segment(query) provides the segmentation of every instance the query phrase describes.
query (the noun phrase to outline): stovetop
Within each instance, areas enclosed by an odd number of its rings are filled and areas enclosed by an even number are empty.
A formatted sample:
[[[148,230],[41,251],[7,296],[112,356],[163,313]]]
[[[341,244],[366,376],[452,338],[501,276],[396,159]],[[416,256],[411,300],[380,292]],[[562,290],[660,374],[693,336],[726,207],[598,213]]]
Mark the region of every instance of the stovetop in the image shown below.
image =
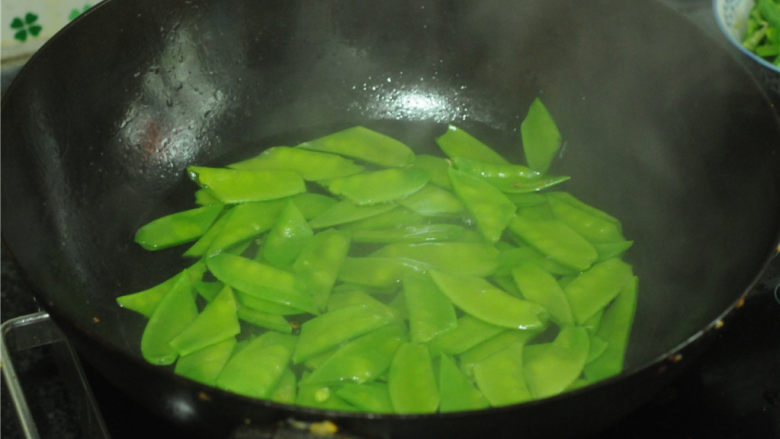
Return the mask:
[[[732,319],[727,330],[719,331],[710,349],[690,365],[683,374],[646,404],[601,434],[597,438],[670,438],[693,439],[705,438],[744,439],[780,438],[780,277],[780,257],[776,259],[741,310]],[[117,439],[145,436],[176,438],[181,435],[173,426],[129,399],[83,362],[84,377],[92,394],[85,397],[74,381],[82,379],[62,361],[71,354],[60,342],[25,351],[16,361],[19,376],[26,385],[25,393],[41,438],[88,438],[105,436]],[[4,322],[14,317],[36,312],[38,308],[16,266],[3,251],[0,255],[2,266],[0,319]],[[663,0],[714,37],[719,38],[708,0]],[[26,437],[9,395],[9,389],[3,377],[2,387],[0,436],[6,439],[18,439]],[[7,85],[8,73],[3,71],[3,91]]]

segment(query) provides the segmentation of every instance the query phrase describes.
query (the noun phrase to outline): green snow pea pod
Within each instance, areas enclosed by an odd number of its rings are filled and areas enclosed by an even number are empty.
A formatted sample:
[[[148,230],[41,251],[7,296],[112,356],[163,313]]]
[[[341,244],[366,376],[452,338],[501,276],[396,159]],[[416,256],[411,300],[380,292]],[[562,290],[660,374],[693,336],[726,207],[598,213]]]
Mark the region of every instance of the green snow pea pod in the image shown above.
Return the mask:
[[[293,202],[288,200],[265,239],[261,249],[264,259],[274,266],[283,267],[292,263],[312,238],[314,234],[303,215]]]
[[[409,319],[410,335],[411,341],[415,343],[424,343],[443,333],[453,330],[457,325],[457,319],[455,309],[448,297],[443,294],[428,275],[417,273],[409,273],[402,279],[403,289]]]
[[[238,203],[252,201],[262,201],[282,198],[306,191],[303,179],[297,173],[290,171],[262,170],[256,171],[238,170],[223,168],[215,168],[196,166],[187,167],[191,179],[224,203]]]
[[[282,316],[300,314],[305,313],[301,309],[259,298],[243,292],[237,289],[234,293],[235,293],[239,303],[239,308],[243,307],[267,314]]]
[[[579,208],[567,201],[560,200],[557,196],[547,196],[548,203],[555,216],[581,235],[591,243],[608,243],[624,241],[619,225],[602,217],[601,215],[595,214],[588,210]]]
[[[368,230],[355,230],[351,232],[353,242],[372,243],[416,243],[458,240],[467,230],[460,226],[452,224],[429,224],[427,225],[417,225],[384,229]]]
[[[154,220],[139,228],[135,234],[135,242],[147,250],[160,250],[195,240],[205,233],[223,209],[223,205],[215,204],[170,214]]]
[[[371,254],[371,257],[402,258],[411,260],[449,272],[475,276],[486,276],[494,273],[498,265],[499,252],[491,245],[483,243],[461,242],[430,242],[428,243],[410,244],[404,243],[388,244]]]
[[[419,214],[403,207],[399,206],[383,213],[339,226],[341,230],[349,231],[386,229],[398,227],[421,225],[425,223],[427,219]]]
[[[222,253],[207,260],[207,267],[216,278],[228,285],[246,294],[272,302],[293,307],[314,314],[318,313],[312,296],[301,291],[294,275],[290,273],[252,260],[244,257]]]
[[[566,295],[553,275],[533,263],[521,263],[512,270],[512,275],[515,282],[522,295],[526,300],[540,305],[546,309],[550,314],[551,319],[556,322],[559,326],[570,325],[574,323],[572,312],[567,299]]]
[[[586,361],[586,365],[593,362],[605,352],[608,346],[608,342],[594,333],[589,332],[590,341],[589,346],[590,347]]]
[[[386,307],[378,307],[366,305],[354,305],[327,312],[309,320],[302,324],[298,343],[293,358],[294,363],[298,364],[343,342],[367,333],[390,323],[394,317],[393,313]]]
[[[530,340],[541,332],[540,330],[529,330],[525,331],[513,330],[504,330],[503,332],[476,345],[460,355],[460,359],[461,369],[469,376],[473,376],[473,369],[476,364],[493,355],[504,350],[508,347],[518,343],[525,344]]]
[[[344,344],[318,366],[312,372],[303,382],[308,383],[325,383],[350,382],[361,384],[374,380],[388,369],[396,351],[404,337],[405,329],[401,323],[394,323],[378,329]]]
[[[202,297],[208,302],[212,302],[225,286],[221,282],[199,281],[194,283],[194,287],[197,293]]]
[[[389,394],[388,385],[384,383],[374,383],[356,384],[348,383],[340,386],[335,392],[336,395],[357,408],[361,410],[376,413],[392,413],[393,409]]]
[[[555,157],[562,142],[562,137],[553,119],[547,109],[539,98],[535,98],[530,106],[527,114],[521,125],[521,135],[523,148],[528,166],[533,169],[542,173],[546,173],[552,161]]]
[[[450,158],[461,157],[477,160],[488,163],[503,164],[509,164],[507,160],[495,151],[462,129],[453,125],[449,125],[447,131],[442,135],[436,138],[436,142],[445,154]]]
[[[412,163],[415,157],[413,151],[401,142],[393,138],[361,126],[356,126],[297,145],[298,147],[314,151],[335,153],[360,160],[365,162],[387,167],[403,167]]]
[[[228,206],[220,217],[210,226],[207,231],[196,240],[183,254],[184,257],[194,257],[199,258],[207,254],[209,248],[225,227],[234,213],[234,209],[232,206]]]
[[[514,215],[516,207],[499,189],[480,179],[450,167],[449,174],[455,193],[463,202],[469,212],[473,215],[479,230],[488,242],[495,243],[500,239],[503,232]]]
[[[495,275],[487,279],[490,281],[499,287],[499,288],[513,296],[520,298],[524,298],[514,281],[510,275]]]
[[[560,393],[572,384],[582,373],[588,355],[590,338],[585,328],[570,326],[563,326],[554,341],[550,343],[527,346],[524,353],[524,371],[527,383],[533,396],[537,398],[543,398]]]
[[[634,276],[625,284],[614,301],[605,311],[600,326],[596,333],[597,336],[607,342],[607,346],[603,353],[585,366],[584,374],[587,379],[595,381],[614,375],[622,371],[625,352],[628,343],[635,312],[637,300],[638,279]]]
[[[343,282],[372,287],[381,288],[391,287],[398,283],[408,272],[425,272],[425,267],[419,262],[414,260],[391,257],[347,257],[344,262],[338,276],[338,280]]]
[[[617,296],[623,287],[632,277],[632,267],[619,259],[611,259],[596,264],[590,269],[584,272],[571,281],[564,289],[573,313],[576,323],[582,323],[602,309]]]
[[[192,283],[197,283],[200,279],[205,271],[205,264],[198,262],[163,282],[145,290],[117,297],[116,301],[119,306],[138,312],[148,318],[151,316],[159,303],[167,293],[175,284],[180,276],[189,275],[190,279]]]
[[[168,343],[181,355],[186,355],[210,345],[232,338],[240,332],[240,328],[237,313],[237,304],[231,289],[226,286],[203,310],[195,319]]]
[[[586,328],[592,333],[596,333],[601,323],[602,317],[603,319],[604,309],[601,309],[583,322],[581,326]],[[559,282],[564,289],[568,283],[563,283]]]
[[[500,290],[484,279],[476,277],[445,273],[431,269],[430,274],[439,289],[458,307],[466,313],[492,324],[499,326],[518,329],[533,329],[543,327],[548,317],[547,311],[539,305],[516,298]]]
[[[514,343],[503,350],[488,357],[473,366],[474,378],[478,388],[486,398],[492,406],[500,406],[518,403],[530,400],[532,396],[525,380],[523,368],[523,343]]]
[[[271,393],[268,398],[272,401],[288,404],[293,404],[296,398],[297,384],[297,378],[295,374],[291,369],[287,368],[283,373],[277,384],[275,389]]]
[[[404,198],[420,190],[430,180],[430,175],[422,169],[411,167],[405,168],[392,168],[358,174],[347,177],[333,179],[323,182],[331,193],[342,196],[360,206],[379,204]]]
[[[220,388],[250,397],[267,398],[276,387],[288,367],[292,353],[295,347],[296,340],[294,336],[281,334],[273,332],[268,332],[251,340],[244,346],[236,351],[227,362],[216,380],[216,386]]]
[[[422,169],[428,172],[431,176],[431,183],[446,189],[451,189],[451,185],[447,171],[450,166],[449,162],[447,160],[440,157],[424,154],[418,154],[413,165]]]
[[[223,216],[224,224],[215,224],[219,229],[213,238],[208,233],[203,236],[203,244],[200,240],[185,252],[184,256],[211,256],[219,253],[229,247],[257,236],[269,230],[274,225],[285,206],[285,200],[273,200],[267,201],[242,203],[232,208],[228,215]]]
[[[567,192],[554,192],[546,192],[543,196],[549,200],[553,199],[559,202],[564,202],[569,204],[592,215],[596,216],[606,221],[613,222],[620,232],[621,228],[620,221],[616,218],[603,211],[583,202]]]
[[[480,391],[475,388],[468,379],[458,368],[453,359],[446,355],[440,355],[439,372],[440,412],[448,412],[479,409],[489,407],[489,402],[485,398]]]
[[[212,205],[217,204],[221,204],[220,200],[206,190],[204,189],[200,189],[195,192],[195,204],[202,206]]]
[[[390,366],[388,377],[388,388],[395,413],[426,413],[435,412],[439,404],[439,394],[430,355],[427,348],[423,345],[408,343],[403,343],[397,350]]]
[[[227,166],[232,169],[253,170],[282,170],[293,171],[306,180],[315,181],[347,176],[362,172],[365,168],[349,160],[337,155],[312,151],[304,149],[281,146],[276,146],[268,149],[256,156]]]
[[[141,341],[141,351],[144,358],[149,362],[156,365],[168,365],[173,364],[178,355],[177,351],[168,343],[188,326],[199,315],[192,290],[192,282],[189,276],[180,275],[174,284],[157,305],[144,330]]]
[[[464,315],[458,319],[456,328],[448,332],[442,333],[428,343],[433,352],[439,351],[451,355],[460,354],[505,331],[505,328],[491,324],[476,318],[469,315]]]
[[[237,314],[240,319],[256,326],[277,331],[286,334],[292,334],[292,328],[287,320],[281,315],[265,313],[240,304],[237,309]]]
[[[357,409],[335,394],[335,388],[330,385],[316,384],[308,384],[300,383],[298,387],[298,392],[295,403],[297,405],[326,410],[353,411]]]
[[[496,271],[496,275],[511,275],[511,270],[516,266],[523,263],[533,263],[538,265],[546,271],[555,275],[568,275],[579,274],[578,270],[563,265],[548,257],[532,247],[522,243],[520,247],[508,247],[501,250],[499,257],[499,266]]]
[[[481,178],[503,192],[508,193],[529,193],[539,191],[569,180],[569,176],[544,176],[522,165],[506,164],[491,164],[461,157],[456,157],[452,159],[456,168],[468,174]]]
[[[215,385],[218,376],[231,355],[236,345],[236,340],[234,336],[220,342],[210,345],[186,355],[182,355],[177,361],[173,372],[177,374],[208,385]]]
[[[543,194],[530,192],[531,193],[509,193],[505,194],[516,206],[521,207],[529,207],[541,205],[547,203],[547,200]]]
[[[625,240],[620,240],[618,241],[603,243],[594,243],[593,245],[597,252],[598,256],[597,262],[604,261],[608,259],[619,257],[633,245],[633,241]]]
[[[311,294],[318,309],[323,309],[327,303],[330,293],[347,256],[350,245],[350,238],[345,233],[331,229],[316,234],[304,247],[293,265],[293,269],[300,282]]]
[[[361,289],[353,289],[349,290],[336,292],[332,294],[328,302],[327,310],[332,311],[352,305],[367,305],[367,306],[384,308],[395,316],[396,320],[401,318],[398,312],[390,306],[376,299]]]
[[[576,232],[557,219],[540,219],[521,210],[509,223],[509,230],[525,242],[557,262],[580,271],[588,269],[599,256],[593,246]]]
[[[304,217],[308,220],[312,219],[333,206],[338,203],[338,200],[332,197],[323,194],[308,192],[301,193],[291,196],[290,199],[300,211]]]
[[[352,222],[375,216],[395,208],[395,205],[391,203],[380,204],[367,206],[359,206],[352,202],[344,199],[313,218],[309,221],[309,225],[315,229],[328,227]]]
[[[400,201],[399,204],[423,216],[447,216],[460,215],[465,211],[465,207],[461,201],[450,192],[435,186],[427,185],[417,192]]]

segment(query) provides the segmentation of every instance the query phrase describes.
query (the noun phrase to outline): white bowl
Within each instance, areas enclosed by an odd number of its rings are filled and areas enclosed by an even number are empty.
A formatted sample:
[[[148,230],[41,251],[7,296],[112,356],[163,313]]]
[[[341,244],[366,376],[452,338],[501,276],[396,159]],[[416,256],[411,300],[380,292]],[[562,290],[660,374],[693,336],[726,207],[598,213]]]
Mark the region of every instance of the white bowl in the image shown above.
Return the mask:
[[[780,94],[780,68],[744,48],[741,43],[745,30],[749,14],[755,3],[755,0],[713,0],[713,9],[716,21],[721,30],[729,40],[740,52],[760,66],[760,68],[752,68],[766,88],[776,94]]]

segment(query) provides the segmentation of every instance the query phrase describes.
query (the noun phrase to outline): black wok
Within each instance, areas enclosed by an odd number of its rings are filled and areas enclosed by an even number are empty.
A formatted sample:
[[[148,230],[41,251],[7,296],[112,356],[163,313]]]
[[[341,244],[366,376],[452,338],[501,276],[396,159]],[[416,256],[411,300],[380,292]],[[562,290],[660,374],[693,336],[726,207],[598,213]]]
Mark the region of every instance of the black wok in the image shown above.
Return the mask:
[[[70,25],[31,59],[7,92],[2,107],[2,235],[40,300],[90,363],[131,396],[194,432],[216,434],[266,428],[283,419],[332,420],[344,431],[375,437],[487,436],[560,437],[595,432],[648,399],[702,349],[717,331],[728,330],[729,318],[776,250],[780,220],[780,132],[776,116],[756,83],[726,53],[689,23],[657,3],[597,0],[328,2],[266,1],[168,1],[106,1]],[[474,412],[417,416],[385,416],[324,412],[251,400],[174,376],[169,369],[146,365],[138,348],[144,319],[116,307],[114,297],[151,286],[183,267],[179,248],[151,254],[131,242],[134,230],[152,218],[191,206],[191,188],[183,169],[191,163],[217,164],[243,157],[279,142],[291,144],[340,128],[360,123],[398,137],[422,151],[432,147],[430,139],[453,121],[517,159],[518,124],[534,96],[541,96],[567,140],[554,172],[572,176],[566,190],[622,219],[626,235],[637,242],[627,255],[640,278],[640,300],[624,374],[591,387],[533,403]]]

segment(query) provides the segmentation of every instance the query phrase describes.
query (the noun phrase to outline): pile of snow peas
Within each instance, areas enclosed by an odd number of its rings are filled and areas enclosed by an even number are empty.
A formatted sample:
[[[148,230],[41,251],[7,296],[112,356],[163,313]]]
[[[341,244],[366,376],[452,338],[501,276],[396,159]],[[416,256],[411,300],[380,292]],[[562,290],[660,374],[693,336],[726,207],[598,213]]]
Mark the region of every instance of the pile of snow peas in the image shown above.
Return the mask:
[[[780,69],[780,0],[757,0],[754,4],[748,16],[742,41],[743,47],[776,66]]]
[[[561,148],[561,134],[544,104],[536,98],[521,125],[521,140],[527,166],[514,164],[459,127],[451,126],[435,140],[444,156],[420,154],[394,138],[357,125],[292,147],[274,146],[247,160],[221,167],[189,166],[189,176],[200,188],[194,193],[197,207],[155,219],[137,230],[134,241],[150,251],[188,244],[182,255],[193,263],[169,279],[146,290],[118,297],[117,304],[148,317],[140,344],[141,355],[151,364],[172,366],[175,373],[206,384],[251,397],[330,410],[406,413],[452,412],[513,404],[554,395],[604,379],[621,371],[637,300],[637,277],[621,256],[633,243],[624,238],[619,220],[553,187],[569,179],[546,173]]]

